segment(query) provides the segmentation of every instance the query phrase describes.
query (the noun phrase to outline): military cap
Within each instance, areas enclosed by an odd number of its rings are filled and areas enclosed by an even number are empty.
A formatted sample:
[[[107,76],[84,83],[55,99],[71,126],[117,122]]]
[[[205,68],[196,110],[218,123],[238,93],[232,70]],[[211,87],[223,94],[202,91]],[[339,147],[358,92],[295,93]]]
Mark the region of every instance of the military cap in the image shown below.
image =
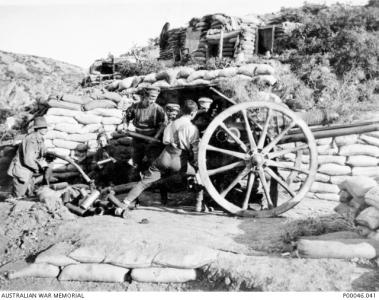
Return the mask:
[[[173,110],[180,111],[180,105],[176,103],[167,103],[165,106],[165,107],[170,109]]]
[[[198,102],[201,103],[207,103],[211,104],[213,101],[211,98],[203,97],[202,97],[198,99]]]

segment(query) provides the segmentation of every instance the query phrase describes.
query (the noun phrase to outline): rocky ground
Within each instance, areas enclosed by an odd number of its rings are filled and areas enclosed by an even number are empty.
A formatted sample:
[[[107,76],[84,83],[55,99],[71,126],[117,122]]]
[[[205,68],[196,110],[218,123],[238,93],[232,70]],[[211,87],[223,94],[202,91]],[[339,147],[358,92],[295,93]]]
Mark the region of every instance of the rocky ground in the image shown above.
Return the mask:
[[[192,212],[189,206],[177,206],[178,202],[188,199],[191,195],[181,194],[171,194],[171,205],[165,207],[159,206],[158,195],[147,191],[141,200],[143,205],[131,212],[127,219],[108,216],[98,216],[82,218],[48,212],[42,204],[30,201],[20,201],[16,203],[0,202],[0,290],[71,290],[92,291],[97,290],[120,291],[210,291],[241,290],[264,291],[329,291],[352,290],[379,290],[378,278],[379,274],[374,263],[366,261],[352,261],[333,259],[304,259],[297,256],[294,242],[299,237],[353,229],[344,220],[333,212],[336,202],[305,199],[295,208],[278,218],[262,219],[241,219],[218,212],[208,214]],[[12,280],[7,280],[5,275],[8,270],[15,270],[32,261],[39,252],[60,241],[102,244],[115,240],[121,242],[143,242],[148,244],[171,245],[184,245],[188,244],[206,246],[220,251],[217,261],[201,269],[197,280],[183,284],[154,284],[127,282],[121,284],[70,282],[61,282],[55,279],[24,278]]]

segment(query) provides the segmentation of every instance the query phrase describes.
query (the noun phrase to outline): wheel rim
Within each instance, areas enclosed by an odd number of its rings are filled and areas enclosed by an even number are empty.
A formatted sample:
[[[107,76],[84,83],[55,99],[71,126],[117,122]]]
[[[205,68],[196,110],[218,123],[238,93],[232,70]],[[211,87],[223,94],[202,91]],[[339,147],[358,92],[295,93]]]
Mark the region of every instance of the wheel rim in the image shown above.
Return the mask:
[[[245,102],[230,107],[217,116],[208,126],[200,142],[198,159],[200,177],[204,186],[212,198],[227,211],[238,216],[255,217],[268,217],[278,215],[290,209],[300,202],[309,190],[315,178],[317,167],[317,154],[315,140],[308,126],[290,110],[278,104],[265,102]],[[266,203],[262,210],[253,210],[247,209],[252,198],[253,187],[255,178],[259,178],[259,185]],[[291,145],[286,149],[280,142],[292,130],[300,131],[305,137],[305,144]],[[272,183],[276,181],[282,191],[288,194],[288,199],[275,204],[272,200]],[[230,143],[221,148],[214,145],[214,141],[219,142],[221,129],[229,139],[234,140],[234,144],[229,148]],[[225,157],[232,157],[233,161],[216,167],[210,167],[209,162],[216,160],[216,154]],[[237,120],[233,123],[244,127],[244,137],[238,137],[230,126],[230,119]],[[219,183],[214,178],[221,175],[226,179],[229,174],[233,174],[226,187]],[[305,150],[307,154],[308,160],[306,169],[298,164]],[[282,128],[275,127],[274,120],[278,121],[278,115],[283,116]],[[294,178],[303,178],[298,189],[293,188]],[[264,116],[260,126],[258,117],[254,120],[253,114],[259,115],[261,112]],[[244,186],[245,190],[239,194],[236,193],[242,191]],[[286,160],[291,156],[290,162]],[[254,135],[258,131],[258,136]],[[285,176],[285,172],[290,172]]]

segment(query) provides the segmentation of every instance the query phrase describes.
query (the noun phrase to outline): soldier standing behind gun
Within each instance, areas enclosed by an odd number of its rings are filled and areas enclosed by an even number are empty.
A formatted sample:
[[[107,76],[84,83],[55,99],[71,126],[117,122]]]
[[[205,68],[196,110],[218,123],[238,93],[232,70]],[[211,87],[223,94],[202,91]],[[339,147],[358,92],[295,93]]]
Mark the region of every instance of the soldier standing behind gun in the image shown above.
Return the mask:
[[[165,148],[156,160],[152,164],[143,176],[142,180],[131,190],[123,200],[126,207],[131,207],[131,205],[143,191],[169,173],[174,172],[184,174],[187,172],[187,167],[188,161],[194,168],[197,172],[197,159],[199,139],[199,132],[196,126],[191,121],[196,115],[198,108],[196,102],[187,99],[183,108],[183,116],[174,121],[165,128],[163,136],[163,143],[165,144]]]
[[[126,113],[126,122],[128,127],[131,120],[133,120],[133,124],[137,133],[152,137],[157,138],[162,134],[166,120],[166,116],[163,108],[155,102],[160,92],[160,87],[149,87],[142,90],[142,100],[129,108]],[[159,155],[162,150],[162,145],[156,144],[140,139],[133,139],[133,151],[132,156],[133,162],[137,167],[137,171],[140,172],[147,168]],[[144,168],[143,160],[146,155],[148,163]]]
[[[47,169],[48,166],[44,158],[45,153],[44,138],[47,132],[47,124],[45,118],[41,117],[37,117],[34,121],[34,132],[27,135],[19,146],[16,155],[13,159],[8,169],[8,175],[13,178],[12,192],[12,196],[19,198],[26,196],[32,196],[33,193],[35,177]]]

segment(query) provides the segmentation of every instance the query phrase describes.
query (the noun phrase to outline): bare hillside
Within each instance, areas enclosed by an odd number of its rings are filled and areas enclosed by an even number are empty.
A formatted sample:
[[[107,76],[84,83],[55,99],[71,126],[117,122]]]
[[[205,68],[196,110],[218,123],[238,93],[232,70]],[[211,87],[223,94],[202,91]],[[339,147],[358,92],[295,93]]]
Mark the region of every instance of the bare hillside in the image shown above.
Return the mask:
[[[56,92],[70,92],[77,89],[85,73],[83,69],[77,66],[66,63],[49,58],[40,57],[31,55],[17,54],[8,52],[0,51],[0,108],[5,109],[15,109],[20,108],[31,103],[35,98],[40,96],[45,97],[50,94]]]

